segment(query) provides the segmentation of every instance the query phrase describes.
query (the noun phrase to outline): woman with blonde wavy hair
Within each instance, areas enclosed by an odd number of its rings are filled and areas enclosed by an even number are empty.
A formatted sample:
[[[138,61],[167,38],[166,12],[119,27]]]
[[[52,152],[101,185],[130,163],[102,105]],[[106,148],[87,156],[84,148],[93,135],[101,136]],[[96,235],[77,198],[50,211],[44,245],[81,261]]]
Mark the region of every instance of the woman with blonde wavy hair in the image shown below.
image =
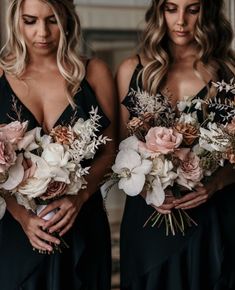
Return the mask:
[[[235,224],[233,216],[235,200],[234,191],[234,172],[230,165],[226,165],[214,173],[208,182],[177,199],[169,190],[162,206],[147,205],[145,201],[145,193],[131,197],[127,196],[121,228],[121,290],[230,290],[235,289],[235,247],[234,232]],[[190,96],[194,98],[208,99],[216,95],[211,82],[224,80],[229,83],[234,76],[235,70],[235,57],[231,45],[233,37],[233,32],[230,24],[224,16],[224,0],[152,0],[149,8],[146,13],[146,26],[144,30],[139,54],[125,60],[120,66],[117,73],[117,85],[121,109],[120,139],[124,139],[128,135],[126,127],[129,119],[136,116],[133,92],[145,91],[151,96],[159,95],[177,115],[177,103],[186,96]],[[153,208],[163,215],[171,214],[176,209],[186,210],[197,224],[191,227],[186,227],[183,236],[180,231],[175,234],[166,236],[164,221],[159,227],[143,226],[153,212]],[[207,113],[207,109],[204,105],[203,112],[198,118],[204,118]]]
[[[87,59],[80,54],[81,43],[80,39],[81,29],[79,20],[72,0],[9,0],[7,19],[7,41],[0,54],[0,124],[7,124],[14,120],[28,121],[28,130],[40,126],[45,133],[49,133],[54,126],[61,125],[66,126],[73,125],[75,120],[81,118],[88,119],[92,107],[97,108],[100,116],[98,134],[103,134],[111,139],[99,152],[91,162],[87,162],[86,166],[90,166],[89,175],[86,175],[87,188],[80,190],[78,194],[73,196],[65,195],[61,198],[51,202],[38,217],[34,214],[17,203],[14,197],[6,197],[7,210],[0,222],[0,288],[6,290],[22,289],[29,290],[110,290],[111,259],[109,226],[99,187],[100,182],[113,160],[115,149],[115,129],[114,124],[115,91],[112,76],[106,65],[99,59]],[[61,240],[53,234],[59,232],[70,248],[64,248],[61,253],[53,251],[53,244],[61,244]],[[47,221],[43,217],[55,209],[57,213]]]

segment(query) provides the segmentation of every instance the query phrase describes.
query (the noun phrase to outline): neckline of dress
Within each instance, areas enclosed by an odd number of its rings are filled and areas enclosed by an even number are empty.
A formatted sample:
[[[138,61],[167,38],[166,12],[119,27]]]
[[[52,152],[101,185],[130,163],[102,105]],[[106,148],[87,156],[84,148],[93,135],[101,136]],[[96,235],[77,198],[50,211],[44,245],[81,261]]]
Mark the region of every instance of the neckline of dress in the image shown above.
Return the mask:
[[[208,83],[207,83],[195,94],[191,96],[191,100],[196,99],[197,97],[201,98],[200,96],[207,88],[211,86],[212,82],[212,80],[209,80]],[[162,92],[162,91],[157,92],[164,98],[165,98],[171,107],[171,108],[175,108],[176,107],[178,102],[181,101],[181,99],[178,101],[177,102],[175,106],[173,106],[173,105],[170,101],[168,96],[167,96],[163,93]],[[143,67],[142,63],[138,62],[138,64],[136,66],[135,71],[139,72],[138,71],[139,69],[143,69]]]
[[[48,133],[48,130],[44,128],[43,124],[40,123],[34,114],[24,103],[17,95],[14,91],[9,82],[6,76],[4,71],[2,76],[1,76],[7,85],[12,94],[17,100],[20,104],[33,118],[37,124],[38,126],[42,128],[44,132]],[[58,124],[60,120],[67,111],[70,107],[71,109],[71,105],[69,102],[58,116],[53,124],[52,128],[54,128]],[[80,90],[75,94],[74,98],[76,98],[77,95]],[[83,82],[82,80],[81,84]]]

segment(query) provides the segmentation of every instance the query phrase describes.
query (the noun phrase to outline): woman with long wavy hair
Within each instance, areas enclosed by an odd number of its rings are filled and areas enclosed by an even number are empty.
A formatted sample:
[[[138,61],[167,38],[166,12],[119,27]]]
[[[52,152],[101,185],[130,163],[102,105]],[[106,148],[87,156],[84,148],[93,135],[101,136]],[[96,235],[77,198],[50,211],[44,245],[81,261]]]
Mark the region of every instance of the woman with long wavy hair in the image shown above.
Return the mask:
[[[222,290],[235,289],[234,237],[233,230],[235,226],[233,217],[234,207],[234,172],[230,165],[226,165],[214,173],[208,182],[179,198],[174,197],[171,192],[167,192],[165,200],[162,206],[147,205],[145,201],[145,193],[132,197],[127,196],[121,228],[121,290]],[[120,66],[117,73],[117,85],[121,108],[120,139],[126,138],[127,134],[126,126],[130,118],[135,117],[133,92],[146,91],[150,97],[158,94],[165,100],[177,115],[177,103],[186,96],[191,96],[195,98],[208,99],[216,95],[211,82],[223,80],[229,82],[234,77],[235,69],[235,57],[231,47],[233,32],[231,26],[224,16],[224,0],[152,0],[149,8],[146,13],[146,26],[144,30],[139,54],[125,60]],[[143,226],[145,222],[153,212],[153,207],[161,214],[169,214],[176,209],[186,210],[198,225],[185,228],[183,236],[181,232],[166,236],[164,222],[159,227]],[[203,106],[203,118],[207,112],[207,108]]]
[[[7,210],[4,216],[0,221],[0,288],[6,290],[22,289],[29,290],[109,290],[111,269],[110,231],[102,197],[99,188],[100,183],[107,170],[112,163],[115,151],[115,138],[114,115],[115,91],[112,76],[106,65],[99,59],[87,59],[80,54],[81,43],[80,39],[81,29],[79,19],[72,0],[10,0],[7,18],[7,41],[0,54],[0,124],[7,124],[14,120],[28,121],[28,130],[41,126],[43,132],[49,134],[54,126],[73,126],[74,122],[80,118],[87,120],[92,107],[97,109],[100,117],[97,134],[103,134],[113,140],[102,147],[91,162],[86,162],[86,166],[90,167],[86,180],[87,186],[79,190],[78,195],[65,195],[61,198],[53,200],[39,216],[21,206],[22,200],[17,202],[14,195],[5,199]],[[61,252],[53,252],[55,243],[61,245],[58,233],[66,242],[69,248],[63,248]],[[49,220],[43,218],[52,211],[56,212]],[[65,133],[61,138],[70,138]],[[55,185],[54,191],[61,189]]]

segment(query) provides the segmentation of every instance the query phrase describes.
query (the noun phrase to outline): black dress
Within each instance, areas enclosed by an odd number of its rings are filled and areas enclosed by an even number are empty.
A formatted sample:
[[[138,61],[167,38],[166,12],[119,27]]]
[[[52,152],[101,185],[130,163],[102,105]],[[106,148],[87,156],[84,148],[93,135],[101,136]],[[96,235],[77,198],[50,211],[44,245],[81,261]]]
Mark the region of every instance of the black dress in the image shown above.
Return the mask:
[[[235,285],[234,281],[235,273],[235,258],[231,259],[231,255],[234,255],[235,241],[235,220],[234,215],[235,201],[234,186],[229,186],[221,192],[216,193],[207,203],[186,212],[197,222],[198,226],[188,227],[184,236],[180,233],[166,236],[164,223],[159,228],[148,226],[143,227],[145,222],[155,209],[147,205],[144,199],[140,196],[131,197],[127,196],[121,227],[121,247],[120,251],[121,275],[121,290],[229,290],[235,290]],[[138,74],[143,67],[140,61],[134,72],[130,83],[129,92],[134,88],[135,92],[141,85],[137,78]],[[132,118],[131,107],[133,100],[128,92],[128,94],[122,103],[129,109]],[[196,96],[202,98],[207,94],[207,85]]]
[[[0,223],[0,289],[5,290],[103,290],[110,290],[111,262],[110,230],[100,191],[96,191],[83,206],[72,228],[65,234],[64,238],[71,248],[64,249],[62,253],[47,255],[34,252],[30,243],[20,224],[7,211]],[[29,120],[29,130],[40,125],[30,111],[17,97],[11,88],[4,74],[0,79],[0,124],[18,120],[20,111],[21,121]],[[103,117],[100,120],[100,131],[104,130],[110,122],[104,114],[98,104],[95,94],[85,78],[81,84],[81,89],[76,95],[74,99],[77,106],[75,111],[69,104],[56,122],[55,126],[61,124],[70,124],[72,117],[88,119],[91,106],[98,107],[98,114]]]

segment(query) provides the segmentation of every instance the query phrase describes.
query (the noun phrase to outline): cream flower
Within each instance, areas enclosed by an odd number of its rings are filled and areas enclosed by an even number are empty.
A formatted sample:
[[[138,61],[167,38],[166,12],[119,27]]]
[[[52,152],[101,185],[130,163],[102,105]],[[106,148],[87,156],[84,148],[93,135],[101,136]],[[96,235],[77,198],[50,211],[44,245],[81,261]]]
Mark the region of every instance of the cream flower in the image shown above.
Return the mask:
[[[170,161],[163,157],[165,156],[159,156],[161,157],[156,157],[153,161],[153,165],[152,170],[150,174],[158,177],[161,183],[163,189],[165,189],[169,186],[172,186],[174,182],[174,181],[177,177],[178,176],[176,172],[173,171],[174,167],[172,162]]]
[[[143,160],[139,154],[135,151],[131,149],[124,149],[118,153],[116,158],[115,163],[112,167],[112,170],[118,175],[120,179],[118,183],[118,187],[123,190],[127,195],[134,196],[139,194],[142,190],[144,186],[145,182],[145,175],[151,171],[152,166],[152,162],[148,160]]]
[[[65,167],[69,160],[70,154],[69,156],[69,152],[66,152],[64,149],[63,145],[55,143],[51,143],[46,146],[45,147],[43,151],[41,156],[50,166],[61,167]]]
[[[44,178],[46,179],[40,178],[41,179],[33,177],[32,177],[30,178],[29,178],[24,182],[17,188],[18,193],[25,195],[30,199],[34,198],[39,197],[44,193],[45,193],[49,184],[51,180],[51,178]]]
[[[56,181],[64,182],[68,184],[70,182],[69,179],[69,175],[70,171],[65,167],[53,166],[48,163],[45,159],[39,156],[35,155],[31,153],[26,154],[26,158],[30,158],[32,162],[36,164],[36,169],[33,177],[40,179],[45,179],[52,178]],[[69,164],[64,164],[69,167],[70,166],[70,162],[67,163]]]

